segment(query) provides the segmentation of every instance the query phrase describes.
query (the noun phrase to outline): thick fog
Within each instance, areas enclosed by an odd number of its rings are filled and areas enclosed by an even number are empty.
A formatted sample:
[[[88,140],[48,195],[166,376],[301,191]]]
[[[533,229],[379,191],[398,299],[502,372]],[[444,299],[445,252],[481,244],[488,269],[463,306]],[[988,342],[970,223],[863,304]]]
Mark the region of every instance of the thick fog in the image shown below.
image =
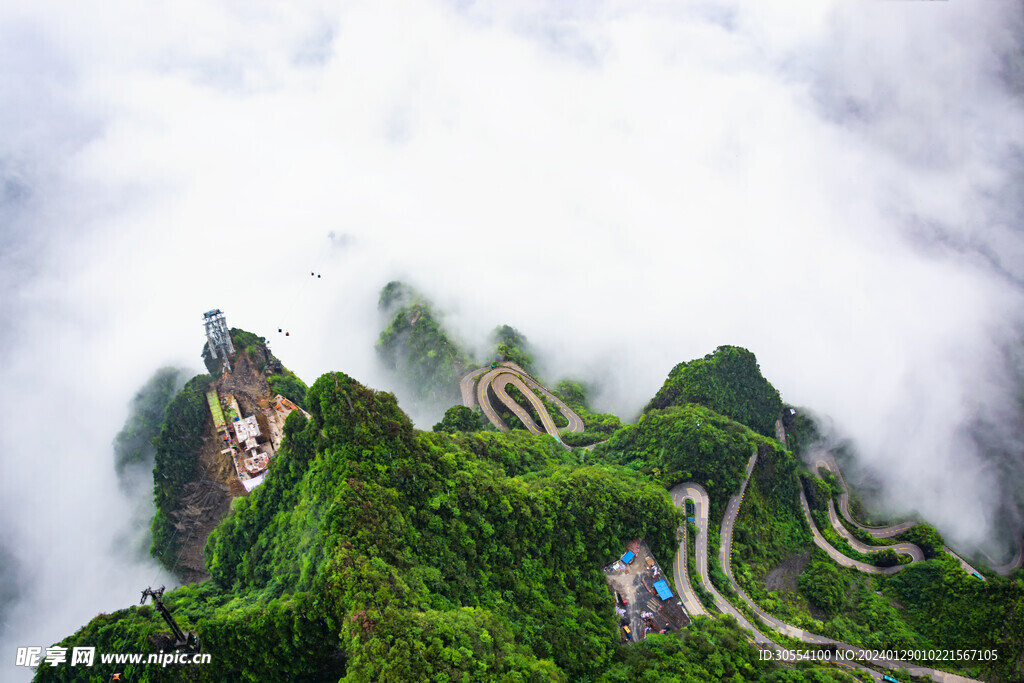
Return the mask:
[[[882,499],[896,514],[919,511],[966,553],[985,543],[997,559],[1005,559],[1022,485],[1023,125],[1022,15],[1018,3],[767,3],[751,1],[650,4],[558,3],[286,3],[33,3],[0,9],[0,415],[0,558],[16,602],[0,605],[2,666],[9,667],[17,645],[48,645],[102,613],[137,603],[142,588],[172,580],[119,545],[135,505],[116,485],[110,445],[134,393],[158,366],[173,364],[201,370],[202,312],[218,307],[233,325],[270,337],[274,353],[309,383],[328,370],[342,370],[375,387],[393,388],[374,361],[378,289],[391,278],[407,279],[447,311],[446,322],[467,345],[479,346],[497,323],[512,323],[542,352],[548,379],[576,376],[598,385],[597,406],[632,420],[674,365],[730,343],[750,348],[785,400],[824,415],[856,446],[860,468],[881,483]]]

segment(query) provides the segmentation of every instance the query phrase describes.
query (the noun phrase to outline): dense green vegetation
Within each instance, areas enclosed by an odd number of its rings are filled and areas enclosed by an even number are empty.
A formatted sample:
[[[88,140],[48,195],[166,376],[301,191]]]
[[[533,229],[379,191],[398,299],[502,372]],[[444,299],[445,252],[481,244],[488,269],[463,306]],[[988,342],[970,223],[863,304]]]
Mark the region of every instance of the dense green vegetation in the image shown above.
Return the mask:
[[[255,334],[238,328],[231,328],[230,334],[236,353],[244,352],[254,360],[258,360],[253,356],[259,356],[267,351],[266,343],[266,339]]]
[[[155,446],[154,473],[154,498],[156,510],[152,523],[152,554],[169,568],[182,540],[175,535],[170,513],[178,507],[185,485],[195,477],[204,429],[211,418],[205,394],[214,379],[208,375],[199,375],[189,380],[167,407],[165,420],[158,435],[153,442]]]
[[[378,308],[389,317],[389,323],[381,334],[376,346],[377,355],[384,366],[406,382],[417,399],[449,405],[459,399],[458,382],[472,366],[471,359],[440,325],[429,302],[406,284],[391,281],[382,290]]]
[[[433,426],[433,432],[445,432],[449,433],[460,432],[469,432],[478,431],[484,428],[484,424],[481,414],[466,406],[462,405],[455,405],[448,409],[441,421]]]
[[[917,525],[898,539],[929,547],[937,559],[909,566],[892,577],[868,575],[835,564],[823,551],[815,548],[790,589],[767,591],[763,582],[768,572],[800,555],[810,536],[803,519],[787,501],[795,499],[794,484],[798,480],[795,471],[762,470],[763,463],[788,461],[760,456],[737,519],[733,552],[733,570],[738,581],[761,607],[786,622],[832,638],[871,648],[923,648],[990,647],[999,642],[1001,661],[968,664],[943,662],[942,668],[958,669],[965,674],[1009,681],[1019,678],[1024,644],[1019,636],[1024,619],[1024,581],[996,578],[983,583],[965,573],[952,558],[941,551],[942,539],[931,526]],[[818,479],[804,478],[809,504],[818,506],[819,530],[845,551],[859,556],[832,532],[823,509],[834,492],[833,484]],[[789,480],[791,489],[762,490],[764,485]],[[877,560],[877,555],[861,556],[865,561]],[[968,641],[975,645],[956,645]]]
[[[305,408],[305,398],[308,387],[293,373],[284,369],[281,373],[268,375],[267,381],[271,391],[274,394],[279,394],[287,398],[300,407]]]
[[[803,476],[802,480],[813,520],[819,532],[826,541],[844,555],[858,561],[879,566],[892,566],[886,562],[896,564],[899,560],[897,555],[869,554],[858,551],[844,538],[839,535],[832,526],[828,514],[828,504],[834,492],[834,488],[826,481],[808,476]]]
[[[419,298],[419,294],[410,286],[400,281],[389,281],[382,289],[378,301],[378,306],[379,310],[386,314],[391,314],[397,309],[408,305]]]
[[[907,555],[898,554],[889,548],[869,553],[858,550],[844,537],[837,533],[830,520],[828,508],[830,500],[836,508],[838,517],[842,523],[835,500],[838,485],[832,475],[827,475],[827,480],[804,476],[803,483],[813,520],[820,533],[827,542],[843,554],[853,559],[880,567],[890,567],[899,564],[908,564],[913,560]],[[862,535],[875,540],[864,532],[857,530],[855,537]],[[874,542],[870,544],[882,547],[891,543]]]
[[[689,404],[660,410],[651,410],[643,414],[635,425],[627,425],[615,433],[608,442],[597,447],[594,453],[612,463],[625,465],[649,475],[668,489],[680,482],[695,481],[703,484],[710,498],[710,516],[713,521],[719,519],[729,498],[737,491],[754,448],[769,442],[742,425],[699,405]]]
[[[533,355],[533,351],[524,335],[514,328],[508,325],[502,325],[495,329],[492,335],[492,342],[496,348],[496,360],[513,362],[520,366],[525,372],[535,376],[537,371]]]
[[[789,450],[796,455],[802,455],[813,445],[820,442],[822,437],[819,426],[805,408],[796,408],[788,405],[783,408],[782,418],[786,433],[786,445]],[[790,409],[794,410],[795,414],[789,412]]]
[[[184,382],[184,369],[165,367],[158,370],[134,396],[129,407],[129,415],[122,429],[116,436],[113,442],[116,472],[121,475],[129,465],[140,464],[151,466],[155,450],[152,440],[160,431],[166,408]]]
[[[543,431],[544,426],[539,412],[532,402],[524,395],[522,391],[512,384],[508,384],[505,388],[510,397],[521,407],[524,409],[538,427]],[[568,420],[557,409],[554,404],[550,401],[540,392],[532,392],[539,399],[545,410],[551,418],[556,428],[560,429],[568,426]]]
[[[645,411],[693,403],[700,404],[737,421],[766,436],[775,436],[775,420],[781,416],[783,406],[778,391],[762,376],[754,354],[743,348],[731,346],[721,346],[704,358],[678,364],[673,368],[664,384],[647,406]]]
[[[565,444],[572,446],[586,446],[606,440],[623,425],[618,417],[612,414],[592,412],[587,398],[588,394],[586,386],[580,382],[568,380],[562,380],[554,388],[552,393],[559,397],[572,409],[576,412],[584,423],[584,433],[564,433],[560,436]]]
[[[932,559],[944,554],[944,539],[934,527],[926,524],[919,524],[912,527],[898,536],[894,541],[912,543],[920,547],[926,559]]]
[[[242,353],[247,356],[254,370],[264,376],[272,393],[282,395],[301,407],[305,407],[305,394],[307,387],[295,374],[284,367],[279,359],[271,352],[266,338],[238,328],[231,328],[229,332],[235,351],[233,362],[236,366]],[[204,344],[202,356],[209,373],[214,376],[220,375],[223,369],[223,359],[213,359],[209,354],[209,346]]]
[[[235,352],[235,362],[239,353],[246,353],[255,366],[257,370],[272,371],[274,367],[263,367],[273,364],[272,357],[266,345],[266,339],[255,334],[238,328],[230,328],[229,333]],[[210,375],[218,376],[222,373],[224,360],[222,356],[216,359],[210,355],[209,344],[204,344],[202,354],[203,361]]]
[[[211,574],[219,585],[239,591],[311,591],[325,597],[325,617],[338,624],[349,667],[367,678],[395,675],[431,678],[452,668],[441,649],[414,646],[404,634],[411,627],[432,631],[442,623],[463,624],[470,630],[486,626],[493,638],[505,631],[518,633],[528,653],[522,663],[540,667],[548,659],[569,678],[591,675],[609,663],[615,622],[600,567],[632,537],[645,537],[661,556],[671,558],[677,515],[665,492],[623,469],[604,467],[574,468],[563,463],[567,455],[551,438],[523,436],[518,445],[527,446],[538,469],[513,478],[487,447],[508,440],[508,435],[482,432],[467,440],[414,431],[389,394],[373,393],[342,374],[324,376],[309,390],[312,423],[288,436],[288,459],[278,458],[263,486],[237,504],[233,515],[212,535],[207,549]],[[466,636],[460,660],[473,673],[494,645]],[[373,575],[370,591],[359,577],[364,568]],[[585,511],[592,523],[579,526],[574,518]],[[361,629],[359,613],[373,622],[373,628]],[[486,456],[475,458],[470,441]],[[471,620],[466,608],[480,609]]]
[[[804,551],[812,540],[797,499],[798,465],[789,453],[773,446],[761,446],[759,458],[747,488],[734,530],[733,555],[733,572],[737,581],[758,605],[779,617],[800,625],[798,615],[807,610],[793,591],[768,591],[762,582],[769,571]],[[785,604],[796,601],[791,607]]]
[[[567,427],[569,423],[568,418],[566,418],[553,402],[544,394],[540,392],[534,392],[547,411],[556,427],[561,430]]]
[[[155,512],[151,525],[152,533],[151,553],[167,566],[171,566],[183,540],[175,534],[171,515],[180,505],[188,484],[196,478],[198,458],[203,436],[209,428],[210,415],[205,393],[213,387],[214,378],[210,375],[201,375],[190,379],[170,402],[162,414],[163,420],[159,427],[159,435],[152,439],[155,450],[153,471]],[[230,333],[236,352],[235,365],[244,353],[255,371],[266,378],[271,391],[285,396],[300,406],[305,406],[306,385],[271,353],[265,338],[237,328],[231,328]],[[207,367],[220,372],[220,362],[209,358],[208,347],[204,345],[204,358],[207,362]],[[163,378],[155,386],[161,393],[166,391],[167,379]],[[147,414],[151,415],[156,412],[151,408]]]
[[[1002,681],[1020,680],[1024,629],[1024,579],[972,579],[944,554],[936,530],[919,524],[901,538],[928,547],[935,558],[890,577],[868,576],[835,564],[812,545],[799,503],[800,465],[770,438],[783,405],[747,350],[730,347],[677,367],[636,424],[623,427],[616,416],[590,413],[583,384],[562,381],[555,390],[585,421],[587,433],[562,436],[569,445],[603,442],[592,451],[568,451],[548,436],[489,430],[475,410],[453,405],[431,432],[416,431],[391,394],[371,390],[341,372],[322,376],[309,390],[271,356],[262,337],[232,329],[235,346],[268,374],[271,389],[305,405],[312,419],[293,413],[285,426],[285,440],[262,486],[232,503],[232,512],[210,536],[205,551],[211,580],[167,593],[167,603],[184,629],[196,630],[214,662],[204,667],[116,669],[140,681],[370,680],[637,681],[852,681],[846,672],[807,665],[786,669],[762,661],[732,618],[698,618],[684,631],[620,646],[612,598],[600,569],[631,539],[644,537],[663,567],[671,566],[682,516],[665,490],[682,481],[699,481],[710,495],[709,570],[713,583],[744,611],[718,561],[719,524],[727,501],[738,489],[753,450],[759,455],[735,528],[732,569],[738,581],[762,607],[797,627],[867,647],[1000,647],[999,661],[968,665],[961,671]],[[428,399],[454,394],[470,360],[443,332],[426,301],[408,286],[393,281],[381,291],[380,307],[391,320],[376,349],[383,360]],[[212,379],[204,375],[189,381],[171,402],[155,446],[154,554],[168,564],[177,549],[169,512],[177,507],[183,486],[195,477],[196,456],[208,416],[204,393]],[[97,646],[101,652],[149,652],[167,646],[167,629],[153,609],[145,605],[98,617],[60,644]],[[500,356],[531,370],[533,355],[521,334],[505,325],[494,333]],[[837,491],[836,484],[807,477],[805,484],[822,532],[837,538],[821,512]],[[110,679],[114,667],[38,669],[37,680]],[[791,447],[803,450],[818,438],[815,423],[801,412],[788,416]],[[788,562],[784,588],[768,591],[765,576]],[[702,601],[711,599],[695,580]]]
[[[652,635],[640,644],[620,647],[621,659],[607,673],[603,680],[624,683],[639,681],[666,681],[686,683],[705,683],[709,681],[768,682],[804,681],[821,683],[858,680],[838,670],[821,668],[787,669],[759,660],[758,649],[747,640],[742,630],[732,617],[725,616],[714,619],[700,618],[678,635]]]
[[[991,680],[1020,681],[1024,674],[1024,580],[1019,573],[1014,579],[992,576],[982,582],[963,571],[955,559],[944,553],[935,559],[911,565],[884,582],[883,592],[903,604],[905,618],[908,624],[930,642],[942,647],[961,648],[998,649],[998,660],[971,664],[968,668]]]
[[[755,661],[756,653],[730,619],[701,620],[683,633],[651,638],[639,647],[618,646],[613,600],[600,570],[631,538],[644,538],[665,566],[672,562],[681,515],[664,490],[637,471],[611,464],[583,465],[552,438],[521,433],[463,432],[452,434],[415,431],[390,394],[374,392],[339,372],[321,377],[308,391],[309,422],[296,412],[286,422],[284,444],[261,487],[234,502],[232,512],[212,534],[205,549],[212,580],[169,593],[166,601],[183,627],[197,631],[214,663],[187,671],[192,680],[576,680],[823,680],[820,673],[784,670]],[[157,646],[151,636],[167,632],[150,607],[135,608],[97,618],[61,645],[95,645],[104,651],[148,651]],[[193,415],[191,400],[208,378],[196,378],[175,400],[184,415]],[[184,672],[142,666],[132,680],[174,680]],[[51,671],[40,669],[39,680],[55,680]],[[680,411],[711,412],[693,405]]]
[[[300,407],[305,407],[305,395],[308,388],[295,374],[284,367],[280,360],[271,353],[266,338],[237,328],[232,328],[230,332],[237,354],[245,353],[256,371],[260,372],[266,379],[272,393],[284,396]]]
[[[813,559],[799,577],[798,584],[801,590],[808,600],[830,616],[835,615],[842,607],[846,606],[847,579],[840,567],[830,559],[826,553],[816,548],[813,552]]]

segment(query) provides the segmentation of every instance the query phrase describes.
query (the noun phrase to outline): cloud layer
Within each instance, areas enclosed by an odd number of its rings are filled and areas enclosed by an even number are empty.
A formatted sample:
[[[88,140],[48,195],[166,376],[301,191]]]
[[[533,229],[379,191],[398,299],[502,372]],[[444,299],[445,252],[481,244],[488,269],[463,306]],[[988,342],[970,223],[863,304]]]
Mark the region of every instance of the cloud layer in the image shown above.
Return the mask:
[[[167,579],[110,547],[133,505],[116,491],[109,447],[135,390],[159,364],[200,367],[201,312],[222,307],[232,324],[270,336],[276,353],[306,380],[339,368],[374,386],[389,387],[374,362],[376,292],[389,278],[406,278],[433,297],[468,344],[478,344],[497,323],[513,323],[542,351],[551,376],[576,375],[600,382],[599,407],[633,417],[674,365],[726,343],[749,347],[786,400],[829,416],[857,445],[861,465],[883,482],[883,497],[896,512],[919,511],[964,548],[997,536],[1022,479],[1020,400],[1023,246],[1020,230],[1023,120],[1019,9],[1004,3],[965,8],[954,3],[819,3],[814,9],[740,1],[658,6],[470,3],[253,6],[109,3],[89,8],[42,3],[0,13],[0,54],[10,76],[0,80],[0,307],[4,429],[0,434],[3,541],[27,580],[20,604],[4,615],[3,645],[48,644],[101,612],[131,604],[147,581]]]

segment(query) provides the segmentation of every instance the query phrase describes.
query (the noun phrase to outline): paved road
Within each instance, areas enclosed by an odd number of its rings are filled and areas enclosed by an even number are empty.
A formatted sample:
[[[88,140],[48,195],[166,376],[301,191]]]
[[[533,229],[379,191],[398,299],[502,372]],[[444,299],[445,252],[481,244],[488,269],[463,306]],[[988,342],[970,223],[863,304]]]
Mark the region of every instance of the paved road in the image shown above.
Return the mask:
[[[676,586],[688,614],[693,615],[708,614],[692,587],[688,571],[688,548],[687,527],[685,523],[679,530],[680,538],[680,549],[677,553],[673,569]],[[695,510],[695,520],[701,520],[702,509],[706,508],[707,493],[699,484],[690,483],[677,485],[670,492],[675,506],[685,509],[686,499],[693,501],[695,508],[701,505],[701,509]],[[695,541],[696,561],[700,567],[700,558],[707,558],[707,541],[702,532],[706,525],[699,522]],[[702,516],[706,520],[707,514],[705,509]]]
[[[711,582],[708,572],[708,550],[707,537],[709,501],[705,488],[696,483],[690,482],[675,486],[670,492],[676,505],[684,509],[687,498],[694,503],[697,532],[695,540],[695,562],[701,585],[712,595],[717,609],[721,612],[732,615],[743,629],[749,632],[755,645],[762,649],[768,649],[786,654],[789,661],[796,662],[796,654],[767,637],[755,626],[734,605],[724,598]],[[676,586],[688,613],[692,616],[708,614],[696,595],[689,580],[687,565],[687,541],[685,523],[680,529],[681,541],[673,570]],[[723,521],[722,547],[731,547],[732,528],[739,503],[733,508],[733,502],[742,498],[742,493],[729,502],[732,513],[731,521],[727,527],[728,513]],[[855,662],[836,662],[840,667],[855,671],[865,672],[874,680],[882,680],[882,674]],[[781,632],[794,633],[805,633],[799,629],[779,622]],[[741,590],[733,579],[730,566],[726,562],[728,576],[734,589]],[[760,614],[762,611],[747,597],[746,601]],[[748,473],[755,460],[753,457],[748,467]],[[728,532],[729,544],[724,540]]]
[[[558,397],[552,393],[535,379],[514,362],[506,362],[507,367],[517,371],[524,382],[537,392],[543,394],[548,400],[554,404],[559,411],[568,421],[568,426],[562,430],[577,433],[582,433],[585,427],[581,418],[566,404]]]
[[[764,636],[745,616],[723,597],[711,582],[708,573],[708,546],[707,537],[709,501],[706,491],[701,485],[692,482],[678,485],[670,491],[676,505],[683,508],[686,500],[693,500],[695,507],[695,518],[698,529],[695,541],[695,563],[701,584],[713,597],[718,611],[733,615],[742,627],[753,634],[755,643],[761,646],[782,649],[779,645]],[[677,555],[677,562],[674,568],[677,588],[684,599],[684,605],[693,604],[698,606],[692,614],[708,614],[693,591],[691,583],[682,580],[689,577],[685,571],[687,552],[684,524],[684,537]]]
[[[913,527],[916,523],[911,521],[885,527],[865,526],[856,521],[850,513],[848,487],[831,453],[825,452],[818,455],[814,467],[816,475],[819,468],[825,468],[832,472],[841,486],[840,499],[840,509],[845,519],[852,525],[867,532],[876,538],[891,538]],[[897,552],[910,555],[914,561],[923,561],[924,555],[920,548],[913,544],[902,543],[888,546]],[[943,549],[956,559],[965,572],[981,576],[980,572],[947,546]],[[836,516],[832,502],[830,499],[830,520],[833,526],[849,540],[854,537],[843,527]],[[840,552],[825,542],[826,547],[818,543],[818,535],[810,517],[807,518],[815,534],[815,542],[834,558]],[[876,548],[873,546],[851,543],[860,552],[877,552],[886,548],[881,546],[876,550],[866,550],[862,548]],[[866,571],[859,565],[870,566],[851,560],[857,564],[856,568]],[[905,565],[887,569],[898,571]],[[884,571],[889,575],[895,571]],[[847,566],[855,566],[842,561]]]
[[[812,516],[803,488],[800,488],[800,502],[806,520],[812,532],[815,545],[822,549],[837,563],[867,573],[885,575],[892,575],[902,570],[905,565],[899,565],[883,568],[856,560],[845,555],[829,543],[821,534],[817,528]]]
[[[758,615],[759,619],[777,631],[806,643],[822,646],[831,646],[849,652],[858,652],[858,647],[803,630],[774,618],[759,607],[736,582],[731,569],[731,555],[734,527],[746,488],[757,460],[756,451],[748,462],[745,478],[738,493],[730,499],[722,520],[720,558],[723,569],[737,595]],[[695,546],[697,568],[701,583],[714,597],[717,609],[736,617],[741,626],[752,633],[756,644],[762,647],[781,651],[785,649],[767,637],[749,621],[711,585],[707,570],[707,540],[704,532],[708,523],[708,497],[703,487],[695,483],[685,483],[671,489],[674,504],[683,508],[686,499],[694,500],[698,530]],[[867,660],[873,665],[888,669],[905,668],[914,676],[928,675],[942,683],[967,683],[975,680],[946,672],[895,660]],[[685,525],[674,571],[677,589],[684,598],[684,606],[693,601],[700,603],[687,581]],[[853,670],[867,672],[874,680],[881,680],[882,674],[856,662],[842,662],[842,666]],[[801,489],[802,504],[807,515],[809,511]],[[701,606],[694,614],[707,613]],[[820,536],[812,522],[812,532]]]
[[[495,376],[491,381],[491,386],[497,398],[517,416],[527,429],[533,433],[538,434],[543,433],[528,412],[513,399],[507,392],[506,388],[508,384],[514,385],[533,407],[543,424],[545,432],[558,435],[558,430],[540,399],[534,394],[518,376],[507,372],[503,372]]]
[[[925,557],[920,547],[911,543],[904,542],[881,546],[869,545],[863,542],[850,532],[840,520],[835,507],[834,501],[830,498],[828,502],[828,512],[830,523],[834,530],[850,544],[857,551],[867,554],[877,553],[890,549],[897,553],[909,556],[914,563],[924,561]]]
[[[993,571],[1004,576],[1008,575],[1020,568],[1024,565],[1024,538],[1018,535],[1017,542],[1017,553],[1013,560],[1007,564],[998,566],[992,567]]]
[[[890,538],[898,535],[915,526],[916,522],[910,521],[890,526],[868,526],[855,521],[850,512],[848,487],[842,474],[831,452],[822,452],[819,456],[814,468],[825,467],[835,476],[841,487],[840,498],[840,509],[844,517],[854,526],[879,539]]]
[[[463,404],[470,408],[475,407],[474,394],[473,388],[477,377],[487,371],[489,367],[479,368],[468,373],[460,380],[460,388]]]
[[[508,427],[491,405],[487,388],[492,388],[499,401],[506,406],[521,420],[528,430],[534,433],[548,433],[561,442],[560,431],[584,432],[583,420],[561,400],[550,392],[515,363],[505,362],[493,368],[479,368],[468,373],[459,381],[463,404],[471,408],[479,404],[486,418],[501,431],[509,431]],[[515,386],[534,407],[542,423],[543,432],[526,410],[512,399],[504,388],[509,384]],[[563,430],[558,429],[537,393],[542,394],[553,403],[569,424]]]

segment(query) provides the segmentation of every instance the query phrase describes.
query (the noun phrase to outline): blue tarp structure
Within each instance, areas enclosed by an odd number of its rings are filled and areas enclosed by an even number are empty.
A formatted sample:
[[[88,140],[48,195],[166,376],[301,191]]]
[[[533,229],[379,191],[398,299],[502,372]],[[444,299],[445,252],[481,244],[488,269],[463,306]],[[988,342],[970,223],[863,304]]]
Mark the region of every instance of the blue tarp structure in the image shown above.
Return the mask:
[[[634,559],[635,555],[632,551],[628,551],[622,556],[621,561],[625,564],[629,564]]]
[[[664,600],[671,598],[673,596],[671,591],[666,581],[665,580],[661,580],[654,583],[653,586],[656,591],[661,599]]]

